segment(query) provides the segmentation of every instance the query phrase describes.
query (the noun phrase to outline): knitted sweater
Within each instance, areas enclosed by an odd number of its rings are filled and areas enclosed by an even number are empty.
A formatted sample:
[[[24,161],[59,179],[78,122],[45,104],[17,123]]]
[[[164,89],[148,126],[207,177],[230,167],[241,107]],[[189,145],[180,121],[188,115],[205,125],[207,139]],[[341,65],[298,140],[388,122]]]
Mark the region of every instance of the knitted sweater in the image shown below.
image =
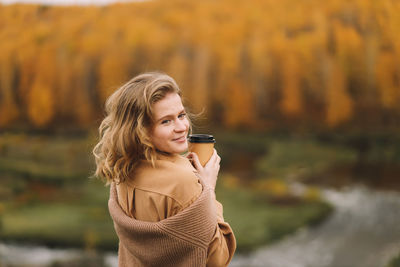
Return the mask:
[[[158,222],[149,222],[137,220],[126,215],[118,203],[116,185],[112,184],[110,188],[109,211],[114,223],[115,230],[120,239],[119,250],[119,262],[120,266],[193,266],[206,266],[207,254],[208,246],[214,234],[217,221],[215,202],[215,194],[211,189],[204,187],[202,192],[199,197],[187,208],[175,215],[162,220]]]

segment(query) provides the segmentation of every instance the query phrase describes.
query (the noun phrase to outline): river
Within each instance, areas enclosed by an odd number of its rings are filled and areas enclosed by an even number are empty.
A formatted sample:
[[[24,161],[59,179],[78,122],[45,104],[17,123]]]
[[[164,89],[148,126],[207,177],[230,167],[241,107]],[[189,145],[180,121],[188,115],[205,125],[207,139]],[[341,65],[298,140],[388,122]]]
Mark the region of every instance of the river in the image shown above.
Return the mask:
[[[354,186],[340,190],[325,189],[322,196],[336,208],[333,214],[326,220],[318,226],[311,228],[305,228],[272,245],[261,248],[248,255],[235,255],[230,267],[350,267],[378,267],[383,266],[400,251],[400,192],[374,191],[362,186]],[[99,265],[81,265],[84,266],[105,266],[112,267],[117,266],[117,257],[115,253],[100,254],[93,252],[87,252],[71,249],[49,249],[44,247],[34,246],[35,247],[0,243],[0,266],[5,267],[16,266],[33,267],[51,266],[54,262],[58,262],[59,266],[66,266],[70,263],[82,263],[90,261],[99,263]]]
[[[329,189],[323,190],[324,198],[336,208],[333,214],[324,222],[317,227],[306,229],[301,229],[296,233],[275,244],[261,248],[247,256],[237,255],[230,266],[235,267],[241,266],[254,267],[258,266],[269,267],[376,267],[385,266],[389,260],[400,252],[400,194],[396,192],[373,191],[363,186],[355,186],[338,191]]]

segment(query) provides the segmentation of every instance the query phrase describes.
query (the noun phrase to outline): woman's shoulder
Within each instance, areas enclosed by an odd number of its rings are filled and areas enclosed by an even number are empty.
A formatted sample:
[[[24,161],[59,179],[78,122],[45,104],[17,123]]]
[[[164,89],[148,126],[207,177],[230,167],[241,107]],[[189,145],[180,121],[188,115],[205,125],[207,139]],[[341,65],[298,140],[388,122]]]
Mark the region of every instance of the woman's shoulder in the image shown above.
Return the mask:
[[[128,182],[130,186],[140,190],[163,195],[172,198],[180,204],[183,205],[191,201],[201,193],[202,187],[195,173],[195,170],[187,158],[186,158],[179,155],[171,157],[162,157],[158,160],[156,160],[154,168],[150,162],[142,162],[136,169],[132,177]]]

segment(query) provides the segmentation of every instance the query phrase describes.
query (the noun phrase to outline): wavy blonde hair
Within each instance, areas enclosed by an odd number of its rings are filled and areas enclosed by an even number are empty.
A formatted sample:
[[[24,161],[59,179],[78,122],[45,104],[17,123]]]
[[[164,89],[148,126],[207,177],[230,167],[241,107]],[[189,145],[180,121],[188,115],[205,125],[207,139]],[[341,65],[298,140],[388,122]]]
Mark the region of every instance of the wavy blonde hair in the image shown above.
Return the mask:
[[[96,170],[94,176],[101,178],[106,180],[107,184],[114,182],[120,183],[126,181],[139,162],[142,160],[148,160],[154,165],[157,155],[156,149],[152,143],[149,136],[153,122],[153,113],[152,108],[154,103],[164,98],[167,93],[176,93],[181,96],[181,91],[174,79],[164,73],[154,72],[150,72],[141,74],[135,77],[115,91],[107,100],[105,104],[106,115],[99,128],[99,132],[100,140],[93,150],[96,163]]]

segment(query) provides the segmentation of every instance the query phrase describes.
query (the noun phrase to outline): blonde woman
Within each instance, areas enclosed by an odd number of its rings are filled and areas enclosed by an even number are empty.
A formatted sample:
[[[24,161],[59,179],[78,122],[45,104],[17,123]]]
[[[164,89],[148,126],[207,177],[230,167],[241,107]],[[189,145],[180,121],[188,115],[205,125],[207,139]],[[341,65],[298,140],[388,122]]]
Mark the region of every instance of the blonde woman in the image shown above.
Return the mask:
[[[185,157],[181,155],[188,150],[187,136],[190,129],[190,121],[181,100],[181,92],[175,81],[166,74],[154,72],[138,75],[114,92],[106,102],[106,116],[99,128],[100,140],[93,152],[96,159],[96,176],[104,178],[110,186],[109,209],[119,241],[119,266],[227,266],[231,260],[236,248],[236,241],[231,227],[224,220],[222,206],[215,198],[215,186],[220,166],[220,158],[216,151],[203,168],[194,152]]]

